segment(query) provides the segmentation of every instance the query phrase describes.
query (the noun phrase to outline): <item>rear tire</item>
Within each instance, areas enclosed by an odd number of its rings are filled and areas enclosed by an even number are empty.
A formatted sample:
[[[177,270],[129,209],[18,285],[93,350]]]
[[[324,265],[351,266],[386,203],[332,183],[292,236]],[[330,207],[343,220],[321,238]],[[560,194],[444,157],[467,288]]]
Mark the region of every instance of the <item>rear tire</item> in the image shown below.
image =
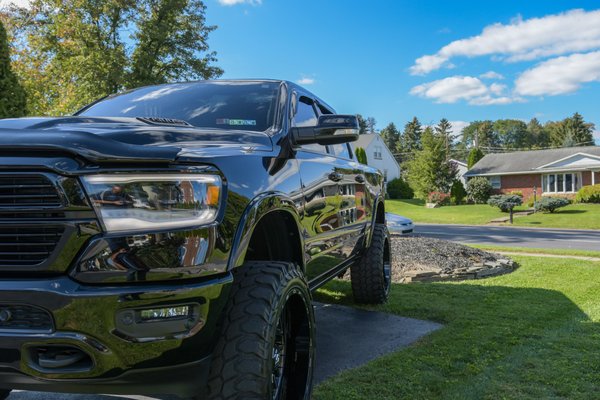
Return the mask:
[[[375,224],[370,247],[365,252],[359,261],[351,266],[351,281],[354,299],[356,303],[369,304],[382,304],[386,302],[388,298],[391,285],[391,263],[389,234],[385,224]]]
[[[259,262],[248,262],[233,271],[234,281],[230,299],[224,313],[220,337],[214,351],[208,387],[209,399],[216,400],[249,399],[300,400],[310,400],[315,352],[315,324],[310,291],[301,271],[295,264],[282,262]]]
[[[11,390],[8,390],[0,389],[0,400],[3,400],[7,398],[10,394]]]

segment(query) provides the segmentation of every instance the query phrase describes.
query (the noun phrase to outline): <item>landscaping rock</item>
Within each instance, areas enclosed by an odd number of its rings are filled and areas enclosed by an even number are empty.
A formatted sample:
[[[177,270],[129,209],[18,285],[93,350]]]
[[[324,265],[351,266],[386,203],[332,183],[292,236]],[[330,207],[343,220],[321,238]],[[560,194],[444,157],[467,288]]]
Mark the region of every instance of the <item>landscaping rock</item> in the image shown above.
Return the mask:
[[[397,283],[447,281],[456,280],[481,279],[512,272],[515,267],[514,262],[507,257],[462,245],[457,243],[437,239],[415,236],[391,235],[391,241],[393,258],[392,263],[392,280]]]

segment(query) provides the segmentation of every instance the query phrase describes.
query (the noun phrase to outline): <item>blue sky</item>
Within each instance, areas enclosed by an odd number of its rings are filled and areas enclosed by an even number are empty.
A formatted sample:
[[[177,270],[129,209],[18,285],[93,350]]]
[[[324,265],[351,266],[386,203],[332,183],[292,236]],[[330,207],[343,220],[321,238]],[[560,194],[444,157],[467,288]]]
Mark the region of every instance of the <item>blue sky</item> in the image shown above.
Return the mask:
[[[210,47],[218,53],[219,64],[225,71],[224,78],[260,77],[288,79],[302,83],[342,113],[358,113],[376,118],[379,130],[391,121],[401,127],[415,115],[425,124],[434,123],[443,117],[455,122],[458,129],[466,120],[512,118],[527,120],[534,116],[543,121],[561,119],[577,111],[597,126],[596,136],[600,137],[600,2],[594,1],[374,1],[365,3],[351,0],[305,1],[281,0],[206,0],[208,24],[219,25],[209,38]]]

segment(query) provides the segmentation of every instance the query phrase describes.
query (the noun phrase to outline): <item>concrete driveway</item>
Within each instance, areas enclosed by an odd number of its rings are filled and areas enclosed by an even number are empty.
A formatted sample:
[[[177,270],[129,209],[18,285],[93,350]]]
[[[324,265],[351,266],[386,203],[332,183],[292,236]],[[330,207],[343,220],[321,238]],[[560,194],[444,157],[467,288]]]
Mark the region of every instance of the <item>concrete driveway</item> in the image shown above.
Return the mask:
[[[441,328],[440,324],[408,318],[399,317],[391,314],[367,311],[344,306],[315,303],[315,308],[317,324],[317,361],[314,381],[318,383],[346,369],[354,368],[383,355],[409,345],[413,343],[423,336]],[[22,391],[12,393],[7,399],[12,400],[108,400],[125,399],[148,400],[174,400],[179,398],[171,396],[150,397],[140,396],[87,395],[55,394]]]
[[[600,231],[586,230],[574,230],[543,228],[504,227],[437,224],[416,224],[414,232],[420,235],[458,242],[469,244],[479,244],[505,246],[539,248],[557,248],[600,251]]]

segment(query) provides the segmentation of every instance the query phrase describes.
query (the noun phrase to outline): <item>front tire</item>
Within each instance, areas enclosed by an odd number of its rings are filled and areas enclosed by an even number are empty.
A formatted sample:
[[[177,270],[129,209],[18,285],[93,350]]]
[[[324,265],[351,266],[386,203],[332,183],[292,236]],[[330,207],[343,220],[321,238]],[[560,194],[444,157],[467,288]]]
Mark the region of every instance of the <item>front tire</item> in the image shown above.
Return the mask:
[[[315,325],[310,293],[302,272],[296,264],[280,262],[249,262],[233,271],[234,281],[230,299],[225,311],[220,337],[214,351],[208,390],[210,400],[254,399],[293,400],[309,400],[311,395],[315,350]]]
[[[359,261],[351,266],[351,280],[353,295],[355,302],[363,304],[382,304],[386,302],[388,298],[391,285],[391,260],[389,234],[385,224],[375,224],[370,247],[365,252]]]

